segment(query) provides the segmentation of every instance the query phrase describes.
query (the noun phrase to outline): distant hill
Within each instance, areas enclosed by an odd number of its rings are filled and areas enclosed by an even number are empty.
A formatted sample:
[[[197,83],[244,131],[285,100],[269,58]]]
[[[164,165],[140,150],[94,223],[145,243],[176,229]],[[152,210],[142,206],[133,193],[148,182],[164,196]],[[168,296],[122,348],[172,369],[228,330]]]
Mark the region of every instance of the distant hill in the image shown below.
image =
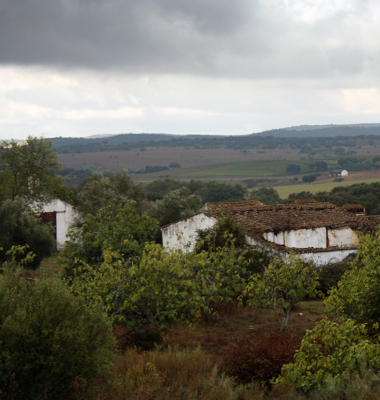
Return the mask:
[[[132,133],[110,136],[79,138],[51,138],[53,145],[59,154],[82,153],[112,151],[128,151],[134,149],[143,151],[147,148],[162,147],[177,147],[201,149],[226,148],[238,150],[251,149],[274,149],[280,146],[294,146],[299,148],[304,144],[309,144],[315,147],[324,146],[330,149],[335,146],[345,146],[354,147],[361,144],[357,141],[363,140],[372,141],[380,138],[380,124],[353,124],[349,125],[305,125],[267,131],[259,133],[237,136],[215,135],[181,135],[158,133]]]
[[[341,125],[337,124],[319,125],[307,125],[293,126],[288,128],[284,128],[282,129],[290,130],[303,131],[320,129],[324,129],[334,127],[362,127],[366,128],[379,127],[380,123],[364,123],[362,124],[345,124]]]
[[[264,136],[285,137],[289,138],[292,137],[300,137],[304,138],[309,137],[326,137],[349,136],[357,136],[380,135],[380,123],[378,124],[358,124],[336,125],[304,125],[261,132],[253,135]]]
[[[87,145],[91,143],[107,144],[112,145],[124,143],[134,143],[147,142],[151,141],[156,142],[181,138],[190,139],[214,138],[222,137],[221,135],[217,136],[207,135],[181,135],[158,133],[126,133],[128,134],[106,135],[99,135],[87,137],[73,138],[65,138],[61,137],[49,138],[52,142],[54,147],[68,146],[80,144],[84,144]]]

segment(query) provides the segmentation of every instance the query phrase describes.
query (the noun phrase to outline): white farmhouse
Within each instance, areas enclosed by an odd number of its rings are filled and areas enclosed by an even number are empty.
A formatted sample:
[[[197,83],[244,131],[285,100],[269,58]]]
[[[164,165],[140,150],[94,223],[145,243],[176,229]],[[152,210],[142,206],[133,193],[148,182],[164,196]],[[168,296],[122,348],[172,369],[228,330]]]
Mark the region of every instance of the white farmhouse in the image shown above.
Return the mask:
[[[328,263],[339,262],[351,255],[356,253],[356,248],[359,243],[357,231],[373,231],[380,222],[376,217],[368,218],[364,215],[365,211],[361,205],[338,207],[329,203],[320,203],[314,200],[299,200],[292,204],[286,205],[265,205],[261,202],[255,201],[216,204],[206,203],[205,207],[196,214],[161,228],[164,246],[168,249],[181,249],[188,252],[193,250],[197,237],[197,231],[206,229],[214,226],[222,215],[229,216],[239,225],[241,230],[245,235],[247,243],[264,249],[283,258],[287,257],[290,252],[298,254],[307,261],[312,261],[317,265],[323,265]]]
[[[55,229],[55,237],[57,244],[57,249],[59,250],[63,248],[67,239],[67,235],[70,227],[74,222],[76,217],[78,216],[78,212],[76,208],[70,204],[55,197],[50,203],[44,205],[38,213],[41,217],[44,222],[51,222]]]

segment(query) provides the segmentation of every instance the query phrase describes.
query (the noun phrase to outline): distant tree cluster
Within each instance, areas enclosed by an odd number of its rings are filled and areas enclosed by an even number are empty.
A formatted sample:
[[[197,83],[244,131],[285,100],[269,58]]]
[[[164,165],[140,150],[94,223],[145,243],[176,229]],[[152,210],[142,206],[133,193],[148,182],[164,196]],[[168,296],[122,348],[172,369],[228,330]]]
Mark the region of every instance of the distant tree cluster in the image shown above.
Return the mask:
[[[282,204],[283,202],[279,195],[277,191],[273,188],[272,188],[263,187],[256,190],[254,190],[250,191],[248,198],[250,200],[258,200],[267,205],[276,204]]]
[[[341,168],[346,170],[349,171],[358,171],[375,169],[379,169],[380,167],[380,157],[375,157],[371,160],[372,159],[358,159],[354,157],[346,157],[338,160],[338,163]]]
[[[171,191],[180,189],[184,187],[188,189],[188,194],[190,195],[194,194],[200,196],[203,203],[208,202],[244,201],[248,191],[243,185],[239,184],[232,185],[225,183],[221,183],[214,181],[210,181],[206,182],[198,180],[182,181],[167,178],[165,179],[156,180],[146,185],[145,188],[148,200],[154,200],[161,199]]]
[[[370,215],[376,215],[380,214],[380,183],[376,182],[371,183],[363,183],[344,186],[339,186],[334,188],[329,192],[321,192],[313,193],[305,191],[298,193],[291,194],[285,201],[287,203],[291,203],[298,199],[315,199],[321,202],[328,202],[341,207],[345,204],[360,204],[366,208],[366,213]]]

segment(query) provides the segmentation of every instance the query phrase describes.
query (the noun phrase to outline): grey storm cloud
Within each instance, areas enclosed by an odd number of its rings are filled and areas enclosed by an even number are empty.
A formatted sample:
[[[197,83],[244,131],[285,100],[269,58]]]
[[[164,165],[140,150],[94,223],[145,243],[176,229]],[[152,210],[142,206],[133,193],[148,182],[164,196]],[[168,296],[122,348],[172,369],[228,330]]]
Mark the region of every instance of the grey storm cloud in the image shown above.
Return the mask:
[[[331,2],[310,0],[134,0],[2,0],[0,4],[0,63],[4,65],[30,65],[107,70],[113,69],[131,73],[154,73],[169,74],[182,73],[198,75],[259,78],[266,77],[292,78],[327,77],[339,73],[351,75],[378,68],[380,39],[378,24],[373,10],[374,0],[352,0]]]
[[[0,63],[5,64],[41,64],[98,68],[117,67],[132,71],[137,70],[158,71],[167,72],[171,70],[191,70],[205,64],[212,64],[215,54],[231,43],[228,38],[224,44],[223,39],[234,35],[247,21],[251,10],[248,2],[232,2],[228,0],[197,0],[193,1],[173,0],[141,0],[135,1],[103,0],[3,0],[0,5]]]

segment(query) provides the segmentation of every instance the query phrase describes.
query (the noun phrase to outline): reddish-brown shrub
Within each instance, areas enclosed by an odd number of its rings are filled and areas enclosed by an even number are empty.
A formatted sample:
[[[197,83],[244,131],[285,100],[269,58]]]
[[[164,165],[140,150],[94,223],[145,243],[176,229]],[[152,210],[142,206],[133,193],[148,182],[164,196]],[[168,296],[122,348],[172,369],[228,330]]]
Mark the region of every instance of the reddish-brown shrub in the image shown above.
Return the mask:
[[[223,366],[226,373],[234,378],[239,383],[246,384],[254,380],[264,382],[268,385],[270,380],[280,374],[282,365],[293,361],[294,353],[300,346],[303,334],[290,332],[269,332],[266,334],[252,333],[244,337],[229,350],[226,355],[223,362]]]

